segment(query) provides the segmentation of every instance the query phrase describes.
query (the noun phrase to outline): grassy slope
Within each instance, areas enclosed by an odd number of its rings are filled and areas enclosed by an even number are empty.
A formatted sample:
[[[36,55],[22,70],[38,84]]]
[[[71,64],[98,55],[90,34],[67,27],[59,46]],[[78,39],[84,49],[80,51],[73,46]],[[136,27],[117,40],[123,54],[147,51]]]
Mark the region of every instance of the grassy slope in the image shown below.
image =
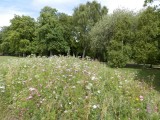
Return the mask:
[[[1,78],[6,86],[5,91],[0,94],[0,103],[2,107],[0,109],[0,119],[12,119],[17,118],[25,120],[31,119],[38,120],[43,119],[47,120],[62,119],[66,120],[67,119],[83,119],[88,120],[86,119],[94,120],[99,119],[110,120],[119,119],[126,120],[130,119],[139,120],[153,119],[157,120],[160,119],[159,115],[160,113],[160,93],[159,95],[160,89],[160,70],[132,69],[128,68],[122,69],[112,69],[107,67],[103,64],[98,63],[100,62],[80,60],[76,58],[66,57],[54,57],[52,58],[38,58],[14,59],[8,63],[4,62],[0,70],[0,74]]]
[[[18,57],[5,56],[0,56],[0,64],[8,61],[8,60],[17,58]]]

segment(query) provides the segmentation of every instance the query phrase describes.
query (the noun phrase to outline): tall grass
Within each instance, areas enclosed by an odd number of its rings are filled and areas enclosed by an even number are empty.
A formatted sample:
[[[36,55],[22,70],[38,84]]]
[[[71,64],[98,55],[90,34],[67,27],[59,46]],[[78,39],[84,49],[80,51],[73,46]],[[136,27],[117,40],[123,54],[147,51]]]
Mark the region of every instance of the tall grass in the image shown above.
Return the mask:
[[[1,64],[9,60],[13,59],[17,59],[17,57],[5,56],[0,56],[0,64]]]
[[[128,69],[113,69],[109,68],[105,65],[95,61],[87,60],[81,60],[77,58],[71,57],[55,57],[47,58],[44,57],[40,58],[33,58],[15,59],[5,63],[1,64],[0,73],[0,115],[0,119],[5,120],[14,120],[12,119],[26,120],[95,120],[99,119],[104,120],[144,120],[151,119],[156,120],[160,119],[160,110],[160,95],[158,91],[154,90],[152,83],[153,76],[149,76],[151,81],[149,84],[142,81],[137,78],[138,70]]]

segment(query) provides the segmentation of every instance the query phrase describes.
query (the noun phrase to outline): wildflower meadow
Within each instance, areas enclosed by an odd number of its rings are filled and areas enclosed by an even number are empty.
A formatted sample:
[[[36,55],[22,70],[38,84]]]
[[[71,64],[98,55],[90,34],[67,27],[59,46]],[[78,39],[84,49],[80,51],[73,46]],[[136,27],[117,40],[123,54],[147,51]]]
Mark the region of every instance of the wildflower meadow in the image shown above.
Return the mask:
[[[109,68],[106,64],[91,60],[92,59],[81,59],[73,57],[54,56],[49,58],[45,57],[35,57],[19,58],[15,59],[11,58],[0,64],[0,120],[160,120],[160,92],[158,87],[160,79],[160,70],[149,70],[125,68]]]

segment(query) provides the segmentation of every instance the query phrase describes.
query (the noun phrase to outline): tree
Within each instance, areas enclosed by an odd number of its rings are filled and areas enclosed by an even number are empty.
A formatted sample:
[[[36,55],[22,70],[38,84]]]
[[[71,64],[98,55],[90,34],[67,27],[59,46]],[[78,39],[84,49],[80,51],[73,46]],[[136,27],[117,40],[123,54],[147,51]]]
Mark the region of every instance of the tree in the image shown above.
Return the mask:
[[[0,53],[4,55],[5,54],[9,54],[10,44],[8,39],[8,35],[9,27],[2,27],[1,31],[0,32]]]
[[[8,38],[10,45],[10,50],[9,50],[11,54],[20,55],[20,52],[19,47],[20,49],[19,43],[21,38],[20,37],[20,33],[15,30],[10,30],[8,34]]]
[[[51,55],[52,55],[54,51],[55,54],[65,52],[68,50],[68,45],[64,38],[63,33],[63,29],[59,22],[58,17],[58,15],[57,10],[47,6],[43,8],[40,13],[40,17],[38,19],[38,27],[36,31],[36,38],[39,48],[37,51],[43,53],[47,54],[49,50],[50,54]]]
[[[90,42],[91,47],[91,51],[93,51],[93,57],[99,59],[101,61],[107,61],[107,49],[109,45],[109,42],[112,36],[113,30],[114,29],[111,29],[112,24],[110,23],[112,23],[112,19],[111,15],[107,15],[103,17],[103,19],[96,23],[94,27],[91,29],[90,33],[89,33],[91,37]]]
[[[146,6],[151,3],[155,2],[159,2],[159,0],[145,0],[144,2],[144,6]],[[157,6],[156,4],[156,8],[159,4],[160,5],[159,3]]]
[[[152,65],[153,64],[157,63],[158,51],[159,50],[158,45],[158,41],[157,36],[159,33],[159,27],[160,23],[157,12],[156,12],[154,8],[149,7],[144,11],[140,12],[138,16],[138,23],[136,33],[136,40],[134,41],[134,45],[133,49],[134,53],[134,58],[135,62],[144,64],[148,63]]]
[[[60,25],[62,29],[63,37],[66,42],[67,42],[68,46],[68,53],[66,54],[70,54],[70,52],[73,52],[74,43],[72,35],[73,26],[72,21],[72,16],[70,16],[64,13],[58,13],[58,20]]]
[[[131,57],[132,54],[131,49],[131,45],[134,39],[134,31],[135,27],[134,24],[135,16],[133,12],[132,11],[124,10],[117,9],[113,14],[105,16],[101,21],[94,26],[90,33],[91,37],[91,45],[94,50],[95,54],[97,52],[98,57],[100,54],[101,59],[104,60],[109,63],[110,66],[117,67],[121,67],[125,66],[127,62]]]
[[[74,37],[77,42],[77,45],[79,49],[78,53],[79,51],[80,55],[81,53],[83,58],[85,57],[86,51],[88,49],[89,45],[89,41],[90,37],[89,36],[89,32],[91,29],[95,24],[97,22],[101,19],[103,15],[107,14],[107,10],[108,11],[106,7],[101,7],[101,5],[95,1],[92,2],[87,2],[86,4],[82,4],[78,6],[78,7],[74,9],[73,18],[73,23],[75,27],[74,28]]]
[[[7,34],[6,41],[9,41],[10,49],[9,48],[10,53],[18,55],[23,54],[24,57],[26,53],[30,53],[29,47],[25,48],[23,47],[29,46],[32,41],[33,41],[35,28],[35,20],[32,18],[28,16],[23,16],[15,15],[13,19],[11,21],[11,25],[8,27],[10,28]],[[22,46],[22,41],[24,41],[24,40],[29,42],[23,42],[24,43],[23,44],[27,44]],[[26,49],[28,50],[23,50]]]
[[[29,40],[25,39],[21,39],[19,44],[20,50],[23,54],[23,58],[24,57],[26,56],[25,52],[26,53],[30,52],[30,44],[31,44]]]

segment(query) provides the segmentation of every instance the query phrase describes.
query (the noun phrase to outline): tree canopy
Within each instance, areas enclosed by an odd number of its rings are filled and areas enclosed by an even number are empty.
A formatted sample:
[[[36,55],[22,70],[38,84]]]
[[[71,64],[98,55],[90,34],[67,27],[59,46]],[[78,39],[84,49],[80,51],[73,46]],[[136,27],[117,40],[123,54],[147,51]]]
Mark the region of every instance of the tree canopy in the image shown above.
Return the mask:
[[[74,35],[75,40],[77,40],[79,48],[80,48],[80,53],[84,55],[81,56],[84,57],[87,49],[88,49],[89,45],[88,43],[89,37],[89,32],[95,24],[96,23],[104,16],[102,15],[106,15],[108,11],[109,10],[105,7],[102,7],[101,4],[100,4],[95,1],[91,2],[87,2],[86,4],[82,4],[78,6],[78,7],[74,9],[73,18],[74,29],[74,33],[75,37]]]
[[[94,59],[105,62],[109,65],[113,67],[124,67],[128,63],[132,62],[139,64],[160,64],[160,11],[159,7],[150,6],[146,6],[145,9],[135,12],[125,9],[117,9],[112,13],[108,14],[108,9],[96,1],[86,2],[85,4],[81,4],[76,7],[75,8],[72,15],[68,15],[60,12],[55,8],[47,6],[41,9],[39,17],[35,21],[35,19],[29,16],[23,16],[15,15],[13,19],[10,20],[11,25],[2,27],[0,31],[0,55],[9,55],[24,56],[32,54],[49,56],[56,55],[73,55],[83,57],[88,56]],[[154,2],[154,0],[145,0],[144,2],[145,4]]]

